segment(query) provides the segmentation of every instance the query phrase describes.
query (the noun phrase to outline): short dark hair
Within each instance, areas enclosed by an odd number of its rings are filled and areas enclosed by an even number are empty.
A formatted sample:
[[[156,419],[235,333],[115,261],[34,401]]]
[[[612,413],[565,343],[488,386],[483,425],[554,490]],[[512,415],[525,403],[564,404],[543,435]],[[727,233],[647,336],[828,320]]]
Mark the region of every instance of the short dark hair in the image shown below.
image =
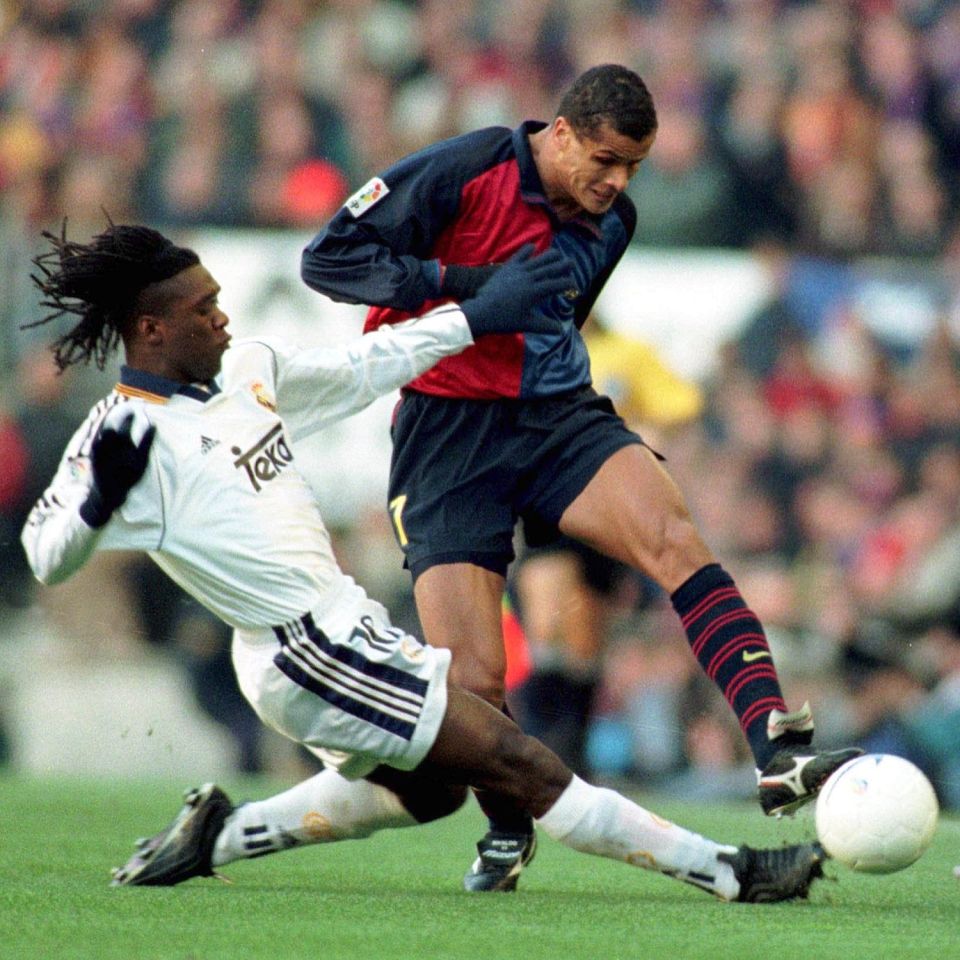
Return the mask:
[[[65,220],[59,236],[44,230],[42,235],[51,247],[31,261],[41,272],[30,277],[43,295],[40,305],[53,311],[37,321],[23,325],[23,329],[40,326],[69,313],[80,317],[79,322],[51,346],[60,371],[74,363],[94,361],[102,370],[110,353],[116,348],[127,325],[134,315],[140,296],[147,287],[163,281],[200,262],[195,251],[178,246],[156,230],[142,226],[112,224],[86,245],[67,240]]]
[[[658,124],[653,99],[648,88],[639,75],[624,66],[615,64],[605,64],[591,67],[577,78],[561,100],[556,116],[566,118],[578,136],[592,136],[605,124],[609,124],[616,132],[639,142],[657,129]]]

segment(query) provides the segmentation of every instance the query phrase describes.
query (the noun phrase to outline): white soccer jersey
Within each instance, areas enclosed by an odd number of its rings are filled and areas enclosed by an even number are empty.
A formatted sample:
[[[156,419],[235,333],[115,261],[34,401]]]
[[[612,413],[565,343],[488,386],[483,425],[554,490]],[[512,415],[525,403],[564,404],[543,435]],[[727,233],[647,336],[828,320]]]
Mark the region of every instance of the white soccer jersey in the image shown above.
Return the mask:
[[[363,593],[339,569],[312,490],[295,467],[296,440],[365,407],[376,398],[409,382],[444,356],[456,354],[474,342],[461,310],[447,305],[409,323],[385,327],[346,346],[297,350],[265,339],[240,342],[229,349],[212,394],[124,368],[122,383],[93,409],[68,446],[54,481],[32,511],[21,540],[36,576],[47,584],[62,581],[80,567],[95,549],[145,550],[186,591],[235,628],[254,629],[284,624],[310,611],[321,614],[345,599],[344,593]],[[78,513],[90,487],[90,445],[104,418],[121,403],[157,428],[145,474],[102,530],[91,530]]]

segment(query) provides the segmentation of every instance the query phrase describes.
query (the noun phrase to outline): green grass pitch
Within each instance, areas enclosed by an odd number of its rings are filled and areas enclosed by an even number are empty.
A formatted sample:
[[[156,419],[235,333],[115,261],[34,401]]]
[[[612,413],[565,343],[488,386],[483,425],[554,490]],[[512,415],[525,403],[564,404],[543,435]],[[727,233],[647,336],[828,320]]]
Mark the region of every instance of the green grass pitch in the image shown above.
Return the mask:
[[[206,878],[172,888],[109,888],[109,868],[126,860],[135,838],[160,829],[178,809],[184,784],[25,779],[8,774],[0,778],[3,823],[0,856],[0,959],[5,960],[360,960],[470,960],[566,960],[570,958],[678,960],[873,958],[944,960],[960,957],[960,883],[951,872],[960,861],[960,820],[943,816],[931,849],[911,869],[884,877],[863,876],[832,865],[807,902],[765,906],[721,903],[692,888],[636,868],[575,853],[545,838],[517,894],[467,895],[459,883],[484,823],[473,802],[455,817],[426,827],[380,834],[368,840],[305,848],[225,868],[232,884]],[[778,822],[765,819],[754,806],[699,806],[639,797],[654,810],[719,840],[772,846],[813,836],[811,814]],[[279,784],[258,781],[224,783],[234,800],[268,796]]]

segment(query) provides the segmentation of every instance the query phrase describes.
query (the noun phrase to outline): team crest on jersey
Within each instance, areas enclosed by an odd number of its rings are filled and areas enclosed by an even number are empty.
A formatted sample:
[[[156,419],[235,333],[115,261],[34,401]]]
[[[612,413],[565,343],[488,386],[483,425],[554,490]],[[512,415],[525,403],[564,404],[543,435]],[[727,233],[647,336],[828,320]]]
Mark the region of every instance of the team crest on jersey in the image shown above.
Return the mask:
[[[378,202],[389,193],[389,189],[385,182],[379,177],[374,177],[346,200],[345,206],[356,219],[362,216],[367,210]]]
[[[251,389],[254,394],[256,400],[259,404],[272,412],[276,412],[277,408],[275,401],[261,382],[257,381],[251,384]]]
[[[235,467],[244,471],[255,492],[259,493],[264,484],[277,478],[280,474],[294,460],[293,455],[284,437],[282,424],[278,424],[247,451],[235,446],[230,449],[237,458],[234,462]]]

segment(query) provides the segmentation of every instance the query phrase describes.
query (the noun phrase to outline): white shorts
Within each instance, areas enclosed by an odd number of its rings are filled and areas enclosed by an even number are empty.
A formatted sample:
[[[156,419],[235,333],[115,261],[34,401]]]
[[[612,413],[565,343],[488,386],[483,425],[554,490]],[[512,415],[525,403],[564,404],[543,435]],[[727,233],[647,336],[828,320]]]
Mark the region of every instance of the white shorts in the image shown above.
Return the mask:
[[[431,647],[391,625],[385,608],[355,588],[348,601],[321,615],[309,613],[280,627],[235,631],[232,652],[239,685],[262,720],[278,732],[303,745],[350,780],[364,776],[380,763],[404,770],[414,769],[425,757],[436,739],[446,708],[446,682],[451,652]]]

